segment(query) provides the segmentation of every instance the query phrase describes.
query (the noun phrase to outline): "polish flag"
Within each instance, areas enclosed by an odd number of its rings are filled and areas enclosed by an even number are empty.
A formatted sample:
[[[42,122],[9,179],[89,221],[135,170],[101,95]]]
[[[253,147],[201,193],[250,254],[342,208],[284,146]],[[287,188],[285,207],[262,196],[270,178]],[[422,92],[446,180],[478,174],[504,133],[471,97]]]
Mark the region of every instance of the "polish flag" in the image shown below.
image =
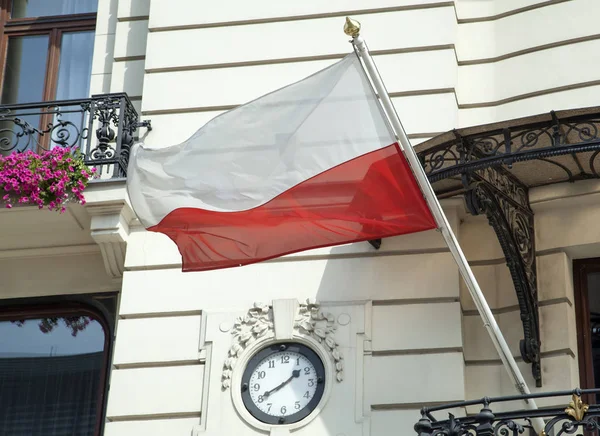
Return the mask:
[[[350,54],[339,62],[305,79],[259,98],[213,119],[182,144],[153,149],[137,144],[131,152],[128,174],[128,190],[133,209],[144,226],[151,231],[164,233],[176,243],[182,256],[184,271],[201,271],[249,264],[304,250],[388,237],[432,229],[436,224],[356,55]]]

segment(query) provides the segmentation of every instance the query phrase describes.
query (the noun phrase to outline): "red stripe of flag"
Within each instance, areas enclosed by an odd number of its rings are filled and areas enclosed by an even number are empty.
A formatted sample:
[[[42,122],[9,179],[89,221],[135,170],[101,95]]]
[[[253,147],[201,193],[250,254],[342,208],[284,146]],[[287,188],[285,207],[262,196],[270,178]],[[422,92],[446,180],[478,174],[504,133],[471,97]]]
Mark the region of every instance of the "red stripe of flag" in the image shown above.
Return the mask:
[[[238,212],[217,212],[191,208],[175,209],[149,230],[166,234],[176,243],[182,256],[184,271],[201,271],[249,264],[304,250],[393,236],[433,229],[436,225],[409,167],[397,144],[393,144],[339,165],[295,186],[262,205],[252,209]]]

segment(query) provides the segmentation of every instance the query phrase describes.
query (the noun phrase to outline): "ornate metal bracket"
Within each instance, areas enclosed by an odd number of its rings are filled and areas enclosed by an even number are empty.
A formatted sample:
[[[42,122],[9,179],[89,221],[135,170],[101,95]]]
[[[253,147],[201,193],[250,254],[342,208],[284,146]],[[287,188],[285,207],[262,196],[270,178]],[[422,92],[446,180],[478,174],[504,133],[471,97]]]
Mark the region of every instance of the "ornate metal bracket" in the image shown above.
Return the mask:
[[[532,364],[532,373],[538,387],[542,387],[542,380],[540,360],[540,342],[534,236],[534,224],[533,213],[529,204],[527,187],[501,167],[483,169],[464,176],[463,181],[467,190],[465,197],[468,209],[474,215],[485,214],[496,234],[504,254],[516,290],[525,338],[520,341],[520,351],[524,362]]]

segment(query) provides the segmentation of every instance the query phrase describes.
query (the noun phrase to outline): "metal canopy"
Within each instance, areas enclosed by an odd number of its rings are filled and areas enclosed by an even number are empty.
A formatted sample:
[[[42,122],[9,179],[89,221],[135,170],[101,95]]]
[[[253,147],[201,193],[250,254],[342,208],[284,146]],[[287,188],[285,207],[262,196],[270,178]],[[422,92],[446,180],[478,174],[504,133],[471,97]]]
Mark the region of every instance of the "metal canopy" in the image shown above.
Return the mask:
[[[555,183],[600,177],[600,159],[596,159],[600,148],[600,106],[598,107],[560,111],[491,124],[453,130],[438,136],[415,147],[438,194],[446,196],[454,191],[464,189],[460,176],[464,172],[501,165],[509,169],[511,174],[528,187],[534,187]]]
[[[569,182],[600,177],[600,107],[555,112],[486,125],[454,130],[438,136],[415,147],[431,183],[440,198],[464,195],[469,212],[474,215],[484,214],[496,233],[510,271],[519,303],[524,332],[520,345],[521,354],[525,362],[532,364],[532,373],[539,388],[542,384],[540,358],[540,344],[533,213],[529,204],[528,188],[563,182]]]

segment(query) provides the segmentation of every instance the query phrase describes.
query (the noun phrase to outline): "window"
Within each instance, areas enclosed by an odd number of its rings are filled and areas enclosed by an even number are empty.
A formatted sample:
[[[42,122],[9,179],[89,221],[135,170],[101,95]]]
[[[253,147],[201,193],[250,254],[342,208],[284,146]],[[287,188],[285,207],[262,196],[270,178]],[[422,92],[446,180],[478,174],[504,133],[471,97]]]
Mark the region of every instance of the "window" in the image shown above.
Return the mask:
[[[3,76],[0,104],[14,104],[88,97],[94,42],[94,33],[98,0],[1,0],[3,5],[0,14],[1,21],[2,39],[0,44]]]
[[[573,265],[574,277],[574,291],[578,340],[578,350],[580,381],[581,388],[600,388],[600,258],[576,260]],[[588,404],[595,404],[600,401],[600,394],[595,398],[589,394],[585,400]]]
[[[92,298],[85,304],[78,302],[54,302],[50,304],[21,306],[14,303],[0,307],[0,434],[15,436],[43,435],[48,436],[95,436],[101,434],[102,428],[112,334],[114,321],[115,295]]]
[[[0,70],[2,74],[0,98],[0,105],[13,105],[58,100],[80,99],[89,97],[96,17],[98,0],[0,0]],[[28,108],[12,112],[32,127],[43,131],[46,126],[56,120],[50,111],[33,110]],[[2,122],[0,126],[0,144],[3,140],[8,144],[12,143],[14,138],[23,132],[9,122]],[[63,106],[62,110],[67,113],[61,120],[81,123],[76,114],[68,114],[69,110]],[[49,140],[47,135],[40,144],[30,144],[27,148],[34,149],[39,146],[47,149]],[[0,152],[5,154],[13,150],[0,148]]]

